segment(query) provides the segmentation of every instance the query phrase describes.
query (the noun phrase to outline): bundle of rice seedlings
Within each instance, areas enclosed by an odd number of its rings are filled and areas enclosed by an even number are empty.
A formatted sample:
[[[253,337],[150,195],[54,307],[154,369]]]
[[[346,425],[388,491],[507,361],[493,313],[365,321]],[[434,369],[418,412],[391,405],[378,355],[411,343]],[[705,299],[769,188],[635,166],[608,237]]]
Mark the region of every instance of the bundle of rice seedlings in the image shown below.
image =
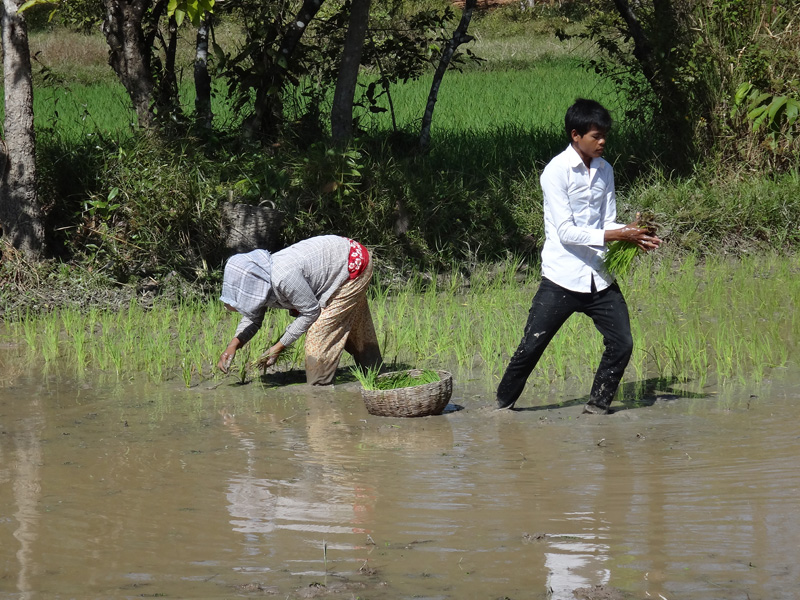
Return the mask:
[[[404,371],[396,372],[381,376],[380,373],[380,367],[365,369],[354,367],[351,371],[365,390],[385,390],[396,389],[421,385],[435,382],[440,380],[440,376],[436,371],[428,369],[420,371]]]
[[[634,260],[640,251],[639,247],[634,243],[625,241],[613,241],[608,246],[608,250],[604,258],[604,266],[609,273],[616,278],[620,278],[625,276],[629,273]],[[653,235],[656,233],[657,225],[655,221],[655,215],[651,212],[647,211],[639,214],[636,222],[639,227],[647,230],[649,234]]]

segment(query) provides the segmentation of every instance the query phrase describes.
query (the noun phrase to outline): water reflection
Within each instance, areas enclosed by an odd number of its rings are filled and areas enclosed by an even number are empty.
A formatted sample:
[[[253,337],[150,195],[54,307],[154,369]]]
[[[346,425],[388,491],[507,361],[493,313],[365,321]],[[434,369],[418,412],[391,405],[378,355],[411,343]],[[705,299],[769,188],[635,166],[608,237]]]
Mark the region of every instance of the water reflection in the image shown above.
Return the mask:
[[[224,426],[236,440],[244,461],[244,469],[228,478],[226,496],[232,529],[244,535],[245,554],[254,556],[274,552],[280,546],[281,560],[291,565],[294,573],[325,574],[328,567],[327,549],[338,550],[336,561],[348,562],[346,557],[364,549],[364,541],[369,532],[364,526],[375,500],[374,487],[364,482],[360,482],[349,464],[354,442],[339,407],[324,398],[310,402],[306,414],[274,424],[280,434],[271,440],[281,447],[262,447],[233,414],[223,413]],[[308,559],[307,544],[316,547],[319,554]],[[280,465],[275,462],[275,451],[285,456]],[[298,420],[304,423],[304,429],[296,427]]]
[[[15,586],[20,598],[28,599],[36,592],[34,584],[42,566],[35,558],[35,545],[39,537],[41,482],[42,451],[41,440],[44,421],[40,397],[34,396],[26,400],[24,413],[18,414],[12,423],[6,423],[0,443],[0,485],[1,489],[8,489],[6,482],[10,481],[11,499],[2,501],[3,513],[12,515],[9,524],[13,526],[13,537],[15,541],[4,540],[1,545],[8,550],[15,548],[16,570]],[[5,512],[6,507],[12,507],[10,513]]]
[[[590,533],[555,534],[548,537],[547,548],[544,553],[546,568],[548,572],[546,586],[554,600],[569,599],[574,598],[574,590],[589,587],[609,584],[612,573],[605,563],[608,559],[609,546],[600,539],[595,532],[603,527],[602,521],[597,519],[595,515],[590,513],[564,514],[564,520],[573,522]]]

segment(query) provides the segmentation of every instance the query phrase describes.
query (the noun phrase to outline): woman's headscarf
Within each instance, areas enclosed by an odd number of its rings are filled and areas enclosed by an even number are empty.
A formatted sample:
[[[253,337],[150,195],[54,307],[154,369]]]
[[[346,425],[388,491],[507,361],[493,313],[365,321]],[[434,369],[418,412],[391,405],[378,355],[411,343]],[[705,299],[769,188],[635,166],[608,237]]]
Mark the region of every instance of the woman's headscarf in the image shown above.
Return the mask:
[[[257,318],[263,314],[263,308],[271,287],[272,258],[267,250],[255,250],[250,252],[232,256],[227,262],[224,271],[221,301],[233,307],[241,314],[251,319]]]

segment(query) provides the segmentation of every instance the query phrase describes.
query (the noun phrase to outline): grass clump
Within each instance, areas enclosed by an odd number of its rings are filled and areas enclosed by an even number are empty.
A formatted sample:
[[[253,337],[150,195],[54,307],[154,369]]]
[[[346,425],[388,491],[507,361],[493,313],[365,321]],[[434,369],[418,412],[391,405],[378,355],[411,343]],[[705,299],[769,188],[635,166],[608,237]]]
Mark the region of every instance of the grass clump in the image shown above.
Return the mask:
[[[390,390],[417,386],[435,382],[440,380],[438,373],[432,369],[403,371],[380,375],[380,367],[375,368],[363,369],[357,367],[352,369],[353,374],[361,384],[365,390]]]

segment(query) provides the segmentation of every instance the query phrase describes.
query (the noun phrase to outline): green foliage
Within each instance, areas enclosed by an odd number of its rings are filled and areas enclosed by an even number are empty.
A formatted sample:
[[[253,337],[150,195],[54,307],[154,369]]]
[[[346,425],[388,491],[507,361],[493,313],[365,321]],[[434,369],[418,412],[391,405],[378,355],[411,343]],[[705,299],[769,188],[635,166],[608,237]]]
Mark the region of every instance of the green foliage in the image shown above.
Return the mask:
[[[746,117],[754,130],[759,130],[762,126],[773,134],[772,142],[776,142],[777,134],[782,133],[793,140],[800,110],[800,99],[783,95],[779,96],[760,91],[749,81],[740,86],[736,93],[735,100],[735,106],[746,113]]]
[[[647,2],[629,3],[636,22],[627,21],[619,7],[628,3],[613,3],[606,0],[593,0],[594,12],[586,21],[586,30],[577,36],[593,41],[602,54],[589,59],[588,65],[610,80],[629,98],[626,109],[628,117],[638,119],[659,137],[668,163],[688,171],[689,164],[681,160],[689,152],[717,149],[724,153],[732,152],[751,163],[787,169],[797,166],[799,153],[792,144],[795,134],[790,132],[791,126],[781,128],[782,120],[790,121],[795,109],[800,77],[800,59],[796,51],[799,40],[795,25],[796,5],[795,0],[724,0],[717,2],[679,3]],[[769,133],[760,132],[758,126],[768,120],[773,127]]]
[[[778,166],[786,167],[797,163],[797,155],[800,150],[800,119],[800,86],[794,96],[778,95],[761,91],[750,82],[745,82],[737,90],[734,100],[734,107],[731,113],[731,119],[743,118],[750,126],[751,131],[764,150],[768,150]]]
[[[177,140],[140,138],[130,124],[136,120],[121,86],[113,80],[94,85],[69,84],[68,70],[42,80],[34,96],[40,185],[52,247],[60,257],[81,259],[122,281],[175,270],[188,277],[206,278],[222,261],[219,205],[232,191],[237,202],[273,202],[284,218],[284,244],[322,233],[348,234],[374,247],[381,260],[406,268],[410,262],[421,268],[440,269],[506,257],[510,253],[536,257],[543,238],[539,173],[550,158],[564,148],[563,113],[576,96],[594,97],[610,107],[616,121],[605,155],[616,167],[621,215],[649,207],[659,214],[670,244],[704,253],[713,252],[723,239],[726,251],[799,244],[797,175],[744,177],[730,171],[743,161],[714,162],[684,180],[666,177],[667,167],[654,160],[662,135],[625,117],[630,104],[609,82],[583,70],[567,44],[552,54],[533,54],[527,69],[494,68],[506,64],[499,41],[475,31],[495,63],[447,75],[440,91],[430,152],[421,156],[415,152],[416,130],[430,84],[430,74],[392,85],[396,132],[389,112],[371,112],[366,104],[361,110],[359,138],[349,147],[335,150],[326,143],[323,122],[328,97],[322,85],[315,92],[318,105],[301,94],[295,104],[285,104],[283,137],[269,148],[243,141],[238,133],[242,117],[222,86],[216,88],[214,106],[216,129],[203,137]],[[758,150],[765,135],[787,130],[792,105],[788,101],[757,129]],[[749,93],[743,99],[725,131],[731,138],[745,120]],[[794,98],[791,87],[757,87],[752,88],[772,95],[765,105],[781,97]],[[193,105],[191,80],[181,86],[183,107]],[[367,89],[380,75],[367,68],[360,81]],[[375,106],[388,109],[388,98],[375,87]],[[297,90],[314,87],[318,82],[303,76]],[[531,46],[556,45],[553,39],[533,39]],[[779,150],[789,138],[779,137]]]
[[[206,14],[212,13],[215,2],[214,0],[169,0],[167,7],[167,15],[171,17],[174,16],[179,27],[182,23],[184,18],[188,16],[191,24],[197,27]]]
[[[659,178],[641,181],[621,194],[618,208],[622,219],[632,219],[636,210],[649,209],[657,215],[660,224],[659,235],[670,246],[703,256],[719,253],[737,254],[769,249],[780,251],[797,246],[800,241],[800,173],[795,171],[774,177],[730,176],[724,180],[707,174],[675,181]]]
[[[795,27],[796,5],[795,0],[725,0],[718,2],[697,4],[694,11],[688,16],[694,36],[687,61],[680,71],[689,84],[702,87],[708,109],[695,124],[697,139],[706,147],[714,147],[726,157],[734,157],[756,168],[790,170],[800,165],[797,145],[793,144],[797,131],[793,115],[800,92],[800,56],[796,51],[800,39]]]
[[[563,40],[572,37],[592,42],[599,52],[586,59],[586,66],[611,82],[626,97],[625,114],[628,119],[638,121],[641,127],[648,127],[660,147],[659,158],[673,169],[687,171],[694,156],[694,141],[691,136],[691,124],[703,115],[706,108],[702,84],[691,84],[681,73],[691,41],[682,4],[654,1],[634,2],[616,2],[612,0],[590,0],[588,16],[585,21],[585,29],[573,37],[562,31],[559,35]]]
[[[70,0],[66,3],[59,0],[28,0],[19,7],[18,11],[26,13],[27,18],[35,30],[41,28],[45,22],[41,16],[46,15],[46,25],[60,23],[88,34],[98,23],[102,22],[104,15],[103,0]]]
[[[278,57],[277,48],[281,33],[281,23],[285,23],[290,18],[287,3],[260,2],[255,0],[243,0],[221,7],[225,12],[229,12],[235,17],[241,19],[244,30],[244,38],[233,51],[226,51],[215,43],[213,48],[220,74],[227,80],[229,97],[231,98],[235,113],[247,109],[261,83],[266,83],[266,75],[277,65],[284,69],[288,66],[284,58]],[[267,93],[274,95],[279,93],[281,89],[269,89]]]
[[[219,201],[214,195],[215,186],[212,178],[215,171],[215,163],[199,153],[194,153],[191,144],[171,145],[144,137],[116,146],[116,153],[108,155],[101,171],[95,174],[103,179],[96,184],[97,191],[85,198],[76,227],[71,233],[70,244],[76,249],[81,248],[92,260],[115,273],[123,281],[131,276],[162,272],[167,269],[177,269],[186,275],[207,276],[208,261],[216,262],[221,252]]]

